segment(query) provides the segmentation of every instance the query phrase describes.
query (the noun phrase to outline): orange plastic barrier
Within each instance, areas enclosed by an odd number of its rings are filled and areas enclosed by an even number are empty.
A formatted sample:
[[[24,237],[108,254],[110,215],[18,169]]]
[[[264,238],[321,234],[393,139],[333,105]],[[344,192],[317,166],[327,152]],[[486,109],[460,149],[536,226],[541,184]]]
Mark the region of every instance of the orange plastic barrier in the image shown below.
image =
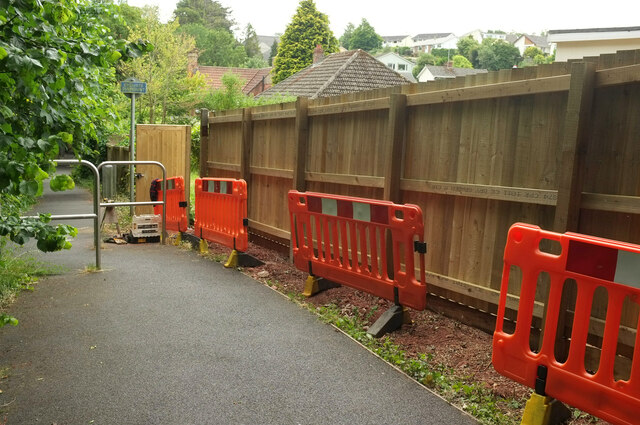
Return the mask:
[[[613,375],[623,303],[627,297],[636,304],[640,302],[640,246],[572,233],[559,234],[542,230],[536,226],[517,223],[510,228],[504,256],[504,268],[496,328],[493,339],[493,365],[498,372],[529,387],[535,388],[539,367],[546,370],[546,382],[543,386],[546,395],[578,408],[615,424],[640,424],[640,332],[637,332],[629,380],[616,380]],[[608,292],[608,305],[598,369],[594,375],[585,370],[585,356],[594,292],[600,286]],[[554,351],[563,286],[567,278],[577,282],[577,295],[568,358],[564,363],[557,362]],[[549,274],[551,280],[542,344],[539,354],[531,350],[529,341],[538,276],[543,271]],[[515,332],[511,334],[503,329],[509,274],[511,265],[519,266],[523,276]],[[544,239],[557,241],[562,249],[561,254],[555,255],[540,251],[540,242]]]
[[[219,243],[241,252],[246,251],[248,247],[247,186],[246,181],[242,180],[214,178],[198,178],[195,182],[195,220],[194,227],[196,236],[206,240]]]
[[[186,231],[188,227],[187,204],[185,196],[185,189],[184,178],[181,176],[171,177],[166,179],[166,188],[167,192],[166,203],[166,229],[178,232],[182,232]],[[157,186],[157,191],[158,201],[163,201],[162,178],[154,181]],[[162,205],[154,205],[154,214],[158,215],[162,215]]]
[[[426,293],[424,255],[427,246],[423,243],[424,231],[422,212],[418,206],[395,204],[391,202],[309,192],[290,191],[288,196],[291,222],[294,263],[296,267],[313,275],[325,278],[422,311],[426,306]],[[393,278],[389,277],[387,270],[386,232],[391,234],[393,253]],[[420,252],[420,280],[415,277],[414,249]]]

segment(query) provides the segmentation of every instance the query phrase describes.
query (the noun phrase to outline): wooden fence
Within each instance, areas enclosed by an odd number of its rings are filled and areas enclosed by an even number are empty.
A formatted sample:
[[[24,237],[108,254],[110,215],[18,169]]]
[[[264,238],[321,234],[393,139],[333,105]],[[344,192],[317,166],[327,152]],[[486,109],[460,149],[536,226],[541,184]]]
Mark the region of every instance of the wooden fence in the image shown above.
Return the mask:
[[[291,238],[286,196],[289,189],[305,190],[389,200],[420,205],[425,215],[429,291],[436,296],[429,303],[489,331],[493,331],[502,271],[502,257],[509,225],[522,221],[560,232],[574,231],[640,244],[640,51],[625,51],[580,61],[509,70],[310,101],[301,97],[297,102],[217,113],[201,112],[201,176],[241,177],[248,181],[250,229],[255,233],[287,242]],[[625,314],[620,341],[633,348],[638,320],[638,303],[632,303]],[[594,334],[601,334],[607,302],[594,306]],[[544,315],[545,282],[541,282],[536,317]],[[515,283],[507,306],[517,308],[519,288]],[[462,304],[472,308],[459,310],[452,307]]]

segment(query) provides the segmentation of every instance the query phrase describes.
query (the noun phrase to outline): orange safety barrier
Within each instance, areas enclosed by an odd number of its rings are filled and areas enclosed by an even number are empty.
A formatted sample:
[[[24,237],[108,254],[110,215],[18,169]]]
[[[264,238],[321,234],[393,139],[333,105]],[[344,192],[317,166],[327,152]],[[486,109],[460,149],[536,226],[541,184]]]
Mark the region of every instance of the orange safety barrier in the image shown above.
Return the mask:
[[[422,212],[418,206],[395,204],[391,202],[309,192],[290,191],[288,196],[291,222],[294,263],[296,267],[313,275],[355,288],[418,310],[426,308],[426,291],[424,254],[426,250]],[[393,278],[388,276],[386,241],[386,233],[390,233],[393,252]],[[419,252],[420,280],[416,279],[415,272],[414,249]]]
[[[504,256],[504,268],[496,328],[493,339],[493,364],[497,371],[513,380],[536,389],[536,393],[549,396],[616,424],[640,424],[640,332],[636,332],[635,344],[629,380],[615,380],[614,370],[623,303],[628,299],[634,303],[640,303],[640,246],[572,233],[559,234],[542,230],[536,226],[517,223],[510,228]],[[608,303],[598,370],[594,373],[585,370],[585,357],[594,293],[597,288],[604,288],[608,294]],[[554,353],[564,282],[568,279],[575,280],[577,288],[576,302],[567,360],[562,363],[557,360]],[[530,347],[530,339],[537,282],[541,272],[547,272],[551,281],[543,330],[542,345],[539,352],[533,352]],[[511,334],[503,329],[510,269],[513,264],[522,270],[521,290],[515,332]],[[558,255],[540,251],[540,242],[546,238],[560,244],[562,252]]]
[[[241,252],[247,251],[248,243],[247,194],[247,185],[245,180],[214,178],[198,178],[195,182],[195,220],[194,227],[196,236],[206,240],[219,243]]]
[[[166,179],[166,188],[167,192],[166,203],[166,229],[178,232],[182,232],[186,231],[188,227],[187,204],[185,196],[185,189],[184,178],[181,176],[171,177]],[[160,201],[164,200],[162,188],[162,179],[158,179],[152,182],[152,193],[154,189],[153,184],[157,192],[157,200]],[[158,215],[162,215],[162,205],[154,205],[154,214]]]

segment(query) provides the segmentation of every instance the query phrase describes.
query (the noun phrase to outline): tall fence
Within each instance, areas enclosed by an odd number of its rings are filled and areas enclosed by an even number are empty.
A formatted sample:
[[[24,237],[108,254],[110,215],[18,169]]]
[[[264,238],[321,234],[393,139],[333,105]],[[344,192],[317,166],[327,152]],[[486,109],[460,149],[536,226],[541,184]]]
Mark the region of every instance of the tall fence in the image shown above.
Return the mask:
[[[201,112],[201,176],[242,178],[248,182],[250,230],[256,234],[285,242],[291,237],[287,209],[287,192],[291,189],[387,200],[420,205],[425,217],[425,240],[430,244],[427,256],[427,289],[436,297],[429,303],[491,332],[494,327],[502,270],[502,256],[510,225],[516,222],[532,223],[557,232],[572,231],[640,244],[640,51],[625,51],[580,61],[509,70],[310,101],[302,98],[290,103],[215,113]],[[638,320],[638,304],[633,305],[622,315],[621,342],[633,348]],[[602,335],[607,300],[593,306],[593,334]],[[538,291],[534,312],[538,326],[545,309],[545,290]],[[506,308],[517,309],[519,285],[511,285]],[[473,309],[458,309],[460,303]]]

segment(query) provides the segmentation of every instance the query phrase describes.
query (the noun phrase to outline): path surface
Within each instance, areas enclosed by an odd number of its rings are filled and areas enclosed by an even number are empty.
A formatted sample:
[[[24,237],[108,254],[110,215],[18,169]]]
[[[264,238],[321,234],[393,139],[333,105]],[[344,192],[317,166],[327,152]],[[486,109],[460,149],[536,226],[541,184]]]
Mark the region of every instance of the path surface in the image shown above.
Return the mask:
[[[41,424],[468,424],[477,422],[409,379],[316,317],[265,286],[236,271],[174,247],[151,244],[117,246],[107,243],[102,254],[103,272],[87,273],[84,267],[94,264],[92,220],[76,222],[82,228],[72,250],[43,256],[64,265],[68,271],[37,283],[35,291],[21,294],[9,312],[19,318],[20,326],[0,328],[0,367],[9,377],[0,381],[0,424]],[[57,194],[48,193],[36,210],[60,213],[89,213],[92,208],[89,194],[81,190]]]

